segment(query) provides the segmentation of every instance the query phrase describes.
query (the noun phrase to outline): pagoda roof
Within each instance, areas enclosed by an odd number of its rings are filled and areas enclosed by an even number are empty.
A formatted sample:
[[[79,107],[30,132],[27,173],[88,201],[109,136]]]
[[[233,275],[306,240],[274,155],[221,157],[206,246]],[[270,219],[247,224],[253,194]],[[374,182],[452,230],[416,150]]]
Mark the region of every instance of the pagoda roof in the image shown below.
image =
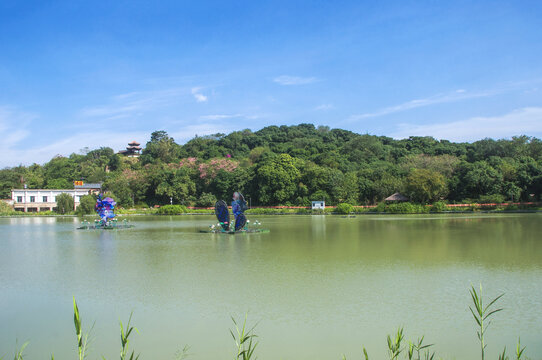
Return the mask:
[[[140,143],[136,141],[131,141],[133,142],[128,143],[128,145],[135,146],[139,146],[140,144]]]
[[[385,201],[408,201],[409,199],[405,196],[397,192],[393,194],[385,199]]]
[[[398,193],[394,193],[396,194],[391,195],[384,199],[386,201],[408,201],[408,198],[402,194]]]

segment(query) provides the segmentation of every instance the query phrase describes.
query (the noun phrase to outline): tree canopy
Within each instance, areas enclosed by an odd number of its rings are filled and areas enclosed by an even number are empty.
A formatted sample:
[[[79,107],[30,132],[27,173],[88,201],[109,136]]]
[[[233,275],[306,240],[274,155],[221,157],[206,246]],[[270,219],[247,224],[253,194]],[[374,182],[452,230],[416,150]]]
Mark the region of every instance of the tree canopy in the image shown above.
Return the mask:
[[[269,126],[254,132],[248,129],[229,133],[195,137],[184,144],[179,144],[164,130],[153,132],[139,159],[130,158],[115,153],[111,148],[104,147],[65,157],[59,155],[43,165],[19,166],[0,170],[0,197],[8,198],[12,188],[21,188],[25,183],[29,188],[72,189],[74,179],[89,182],[103,182],[104,189],[110,192],[121,206],[166,204],[207,205],[218,199],[229,200],[234,191],[239,190],[251,198],[253,205],[308,205],[311,200],[325,200],[329,203],[376,204],[395,192],[402,192],[418,203],[428,203],[444,199],[450,202],[475,201],[491,196],[508,200],[539,200],[542,189],[542,140],[533,137],[519,136],[506,140],[483,139],[472,143],[458,143],[426,137],[414,137],[398,140],[383,136],[376,136],[309,124],[291,126]]]

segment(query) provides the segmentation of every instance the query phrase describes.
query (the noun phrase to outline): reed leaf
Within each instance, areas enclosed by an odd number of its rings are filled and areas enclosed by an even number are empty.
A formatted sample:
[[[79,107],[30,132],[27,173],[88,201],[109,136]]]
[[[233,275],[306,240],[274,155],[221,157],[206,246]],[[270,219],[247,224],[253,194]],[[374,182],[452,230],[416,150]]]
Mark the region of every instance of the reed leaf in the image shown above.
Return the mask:
[[[469,308],[478,327],[477,334],[478,338],[480,342],[481,354],[481,359],[484,360],[485,358],[485,349],[487,345],[485,342],[485,334],[491,322],[490,323],[489,317],[498,312],[502,310],[502,308],[492,310],[491,308],[504,294],[499,295],[488,303],[488,305],[484,306],[483,301],[483,294],[482,285],[480,285],[479,293],[471,284],[471,289],[469,290],[473,304],[473,307],[469,307]]]
[[[24,343],[23,344],[19,349],[16,349],[14,356],[14,360],[23,360],[24,355],[24,351],[27,346],[28,346],[29,342],[28,341]]]
[[[258,344],[255,340],[258,336],[254,334],[254,330],[257,324],[255,324],[252,328],[248,329],[247,326],[247,318],[248,314],[246,314],[242,325],[240,328],[235,318],[231,317],[233,323],[235,327],[235,333],[230,328],[230,333],[234,340],[237,348],[237,355],[233,358],[236,360],[244,360],[257,359],[254,356],[254,352]]]

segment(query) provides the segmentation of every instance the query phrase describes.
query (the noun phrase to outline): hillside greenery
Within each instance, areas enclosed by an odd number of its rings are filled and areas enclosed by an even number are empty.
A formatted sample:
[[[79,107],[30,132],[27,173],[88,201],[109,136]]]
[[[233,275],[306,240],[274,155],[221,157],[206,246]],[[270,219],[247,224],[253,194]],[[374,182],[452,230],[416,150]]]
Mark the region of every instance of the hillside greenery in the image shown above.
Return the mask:
[[[105,189],[124,207],[170,204],[208,206],[218,199],[230,200],[233,191],[240,190],[253,205],[309,205],[311,200],[324,200],[329,204],[347,203],[353,205],[376,204],[395,192],[401,192],[414,203],[425,204],[444,201],[450,203],[494,200],[503,201],[539,201],[542,190],[542,140],[533,137],[519,136],[506,140],[485,139],[471,143],[458,143],[426,137],[414,137],[398,140],[383,136],[376,136],[309,124],[302,124],[295,126],[270,126],[257,131],[245,130],[229,133],[195,137],[182,146],[164,131],[153,132],[139,159],[126,157],[115,153],[113,149],[105,147],[68,156],[56,156],[44,165],[17,166],[0,170],[0,198],[9,198],[11,188],[20,188],[25,184],[30,188],[73,188],[73,181],[82,179],[88,183],[102,182]]]

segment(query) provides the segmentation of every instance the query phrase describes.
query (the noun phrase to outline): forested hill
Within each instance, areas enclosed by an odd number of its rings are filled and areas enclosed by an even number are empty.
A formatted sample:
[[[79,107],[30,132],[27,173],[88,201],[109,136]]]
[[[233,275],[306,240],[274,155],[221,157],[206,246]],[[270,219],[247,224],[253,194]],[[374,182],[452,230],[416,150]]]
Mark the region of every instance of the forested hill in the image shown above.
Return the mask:
[[[270,126],[255,132],[246,130],[194,138],[183,145],[179,145],[164,131],[154,131],[139,160],[118,155],[111,148],[100,148],[86,153],[54,158],[44,165],[21,166],[0,170],[0,198],[9,198],[11,188],[21,188],[23,182],[30,188],[73,188],[72,181],[83,179],[87,182],[104,182],[105,189],[111,192],[121,205],[145,204],[149,205],[169,203],[171,197],[174,203],[201,205],[210,205],[217,199],[230,199],[232,191],[239,190],[250,197],[253,205],[307,204],[312,200],[324,199],[329,203],[373,204],[398,191],[419,203],[429,203],[442,199],[454,202],[468,200],[539,200],[542,188],[542,140],[525,136],[514,137],[510,140],[485,139],[472,143],[458,143],[426,137],[414,137],[397,141],[388,137],[358,134],[344,130],[308,124],[302,124],[295,126]]]

